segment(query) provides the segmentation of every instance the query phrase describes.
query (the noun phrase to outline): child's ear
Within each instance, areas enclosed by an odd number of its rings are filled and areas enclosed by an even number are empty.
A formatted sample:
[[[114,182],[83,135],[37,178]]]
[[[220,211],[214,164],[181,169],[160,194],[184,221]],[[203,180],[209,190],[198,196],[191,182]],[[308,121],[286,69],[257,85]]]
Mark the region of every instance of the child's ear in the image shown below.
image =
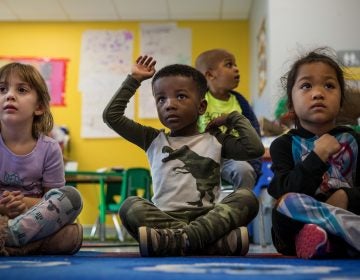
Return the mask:
[[[199,111],[199,115],[203,115],[206,111],[207,107],[207,101],[206,99],[202,99],[199,106],[199,110],[197,111]]]
[[[35,116],[39,116],[43,114],[44,113],[44,109],[42,105],[43,104],[38,104],[36,110],[35,108],[34,114]]]
[[[214,78],[215,76],[213,74],[212,70],[207,70],[205,73],[205,78],[208,80],[210,80]]]

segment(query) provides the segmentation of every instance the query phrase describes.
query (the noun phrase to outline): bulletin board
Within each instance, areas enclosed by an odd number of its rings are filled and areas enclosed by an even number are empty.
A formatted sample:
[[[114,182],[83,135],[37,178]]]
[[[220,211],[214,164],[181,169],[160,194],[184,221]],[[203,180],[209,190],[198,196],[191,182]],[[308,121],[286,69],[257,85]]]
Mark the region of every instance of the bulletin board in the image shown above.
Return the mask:
[[[33,65],[41,74],[45,81],[47,85],[51,98],[51,106],[65,106],[65,85],[66,77],[67,59],[51,59],[47,58],[25,57],[0,57],[0,67],[9,63],[16,62]]]

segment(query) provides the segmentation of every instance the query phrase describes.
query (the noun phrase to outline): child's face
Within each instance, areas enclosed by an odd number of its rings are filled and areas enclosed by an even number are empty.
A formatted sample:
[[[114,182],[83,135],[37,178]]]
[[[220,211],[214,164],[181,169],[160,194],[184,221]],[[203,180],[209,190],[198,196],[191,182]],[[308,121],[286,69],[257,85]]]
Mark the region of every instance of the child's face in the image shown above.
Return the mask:
[[[313,63],[303,64],[299,69],[292,91],[293,110],[294,110],[300,122],[301,126],[317,134],[316,129],[320,127],[326,131],[332,129],[335,125],[335,120],[339,112],[340,108],[341,92],[339,83],[334,69],[326,63],[320,62],[315,62]]]
[[[229,91],[237,87],[240,81],[240,77],[238,68],[236,64],[235,57],[229,54],[229,55],[220,61],[215,68],[209,71],[208,75],[206,75],[208,83],[217,91],[218,90],[225,91]]]
[[[181,76],[168,76],[157,79],[153,85],[153,91],[159,118],[162,124],[171,130],[171,136],[188,136],[198,134],[197,122],[198,116],[206,111],[206,101],[200,98],[196,85],[192,78]]]
[[[32,124],[33,119],[34,115],[40,115],[44,112],[38,102],[37,93],[29,84],[22,80],[20,78],[17,74],[12,74],[6,81],[2,78],[0,81],[0,118],[3,125],[7,123],[10,125],[25,124],[27,123]]]

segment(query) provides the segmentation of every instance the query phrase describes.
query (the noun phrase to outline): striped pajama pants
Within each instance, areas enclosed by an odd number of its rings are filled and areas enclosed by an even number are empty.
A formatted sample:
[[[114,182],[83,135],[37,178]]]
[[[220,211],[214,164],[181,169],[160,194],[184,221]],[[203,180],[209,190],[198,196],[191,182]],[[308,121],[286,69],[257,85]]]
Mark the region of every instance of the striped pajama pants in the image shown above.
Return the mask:
[[[299,193],[289,193],[280,198],[273,212],[273,233],[274,245],[282,247],[281,242],[290,243],[304,224],[316,224],[325,230],[330,234],[344,241],[353,248],[360,252],[360,216],[348,211],[319,201],[310,196]],[[290,245],[290,251],[294,250],[293,245]],[[282,244],[286,246],[290,244]]]

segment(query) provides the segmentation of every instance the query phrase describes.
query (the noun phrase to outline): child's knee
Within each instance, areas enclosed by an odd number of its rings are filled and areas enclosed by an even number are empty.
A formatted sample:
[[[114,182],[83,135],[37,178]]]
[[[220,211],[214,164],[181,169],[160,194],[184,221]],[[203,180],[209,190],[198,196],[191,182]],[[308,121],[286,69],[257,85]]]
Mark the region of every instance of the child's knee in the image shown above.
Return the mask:
[[[252,213],[252,219],[254,219],[258,213],[259,211],[259,201],[255,194],[251,191],[247,189],[246,189],[250,194],[248,194],[248,206],[250,211],[248,212]],[[251,194],[251,196],[249,195]]]
[[[308,197],[304,194],[292,192],[288,192],[290,193],[287,193],[278,199],[274,207],[275,210],[286,215],[289,211],[289,206],[291,209],[293,205],[297,205],[299,200],[303,201],[302,203],[303,205],[306,200],[302,199]]]
[[[276,204],[276,208],[285,203],[285,204],[289,204],[288,203],[293,201],[299,197],[299,193],[298,193],[291,192],[287,193],[279,198]]]
[[[250,189],[246,188],[242,188],[238,189],[234,192],[238,198],[237,200],[240,206],[245,206],[248,208],[249,212],[249,215],[253,218],[251,219],[255,218],[259,210],[259,202],[256,196]]]
[[[128,213],[134,208],[136,208],[136,206],[141,200],[141,198],[136,196],[131,196],[126,199],[125,200],[121,206],[118,213],[121,220],[127,220]]]
[[[82,198],[80,192],[75,188],[71,186],[65,186],[58,189],[63,193],[63,195],[64,193],[71,203],[74,209],[77,210],[82,209],[83,205]]]
[[[50,189],[45,195],[43,199],[48,200],[56,198],[59,202],[63,201],[69,201],[72,209],[76,211],[76,212],[80,212],[83,206],[82,198],[80,192],[75,188],[71,186],[65,186],[63,187]],[[67,200],[62,199],[67,198]]]
[[[143,217],[138,210],[139,208],[143,210],[143,206],[142,199],[136,196],[133,196],[129,197],[125,200],[120,208],[118,213],[123,225],[131,236],[137,240],[138,240],[138,233],[137,231],[139,226],[143,225],[142,220],[143,222]]]
[[[250,201],[252,201],[252,203],[258,204],[258,200],[256,196],[252,190],[248,188],[240,188],[235,191],[235,193],[239,194],[244,197],[245,197]]]

